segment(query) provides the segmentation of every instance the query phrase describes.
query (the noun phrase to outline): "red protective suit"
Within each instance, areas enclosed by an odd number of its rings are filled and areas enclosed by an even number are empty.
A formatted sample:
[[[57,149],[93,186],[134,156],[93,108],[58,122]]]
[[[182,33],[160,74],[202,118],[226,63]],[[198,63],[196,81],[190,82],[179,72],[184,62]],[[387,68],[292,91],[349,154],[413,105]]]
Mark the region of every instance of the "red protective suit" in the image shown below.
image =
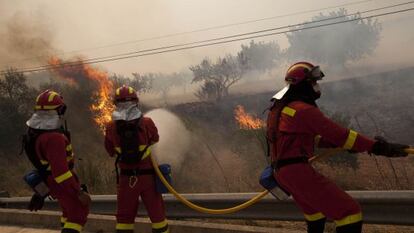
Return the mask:
[[[374,141],[357,133],[352,130],[344,128],[335,123],[329,119],[316,107],[300,101],[294,101],[285,106],[280,114],[276,140],[271,145],[271,157],[273,164],[278,168],[275,177],[280,185],[289,192],[291,193],[294,199],[304,213],[307,221],[317,221],[326,218],[333,219],[338,227],[360,222],[362,219],[361,209],[359,204],[327,178],[315,171],[311,165],[304,160],[297,159],[296,162],[290,163],[289,162],[304,156],[308,158],[312,156],[314,152],[315,138],[318,138],[318,146],[327,147],[340,147],[357,152],[370,151],[374,143]]]
[[[139,204],[140,195],[147,210],[148,215],[152,223],[153,232],[164,233],[169,232],[168,228],[168,224],[165,217],[165,208],[161,193],[156,192],[155,183],[155,172],[133,176],[135,175],[123,175],[123,171],[146,170],[153,170],[153,166],[149,157],[151,153],[151,145],[143,155],[141,161],[135,164],[128,164],[119,162],[119,167],[121,170],[117,193],[117,222],[116,229],[120,232],[132,232],[134,228],[134,224]],[[151,118],[145,117],[141,117],[138,124],[139,128],[137,138],[139,145],[139,150],[142,151],[149,145],[155,144],[159,139],[157,128]],[[106,126],[105,147],[110,156],[116,156],[121,153],[120,138],[117,132],[115,122],[112,122]]]
[[[80,232],[87,220],[87,216],[89,212],[89,206],[83,206],[78,197],[81,189],[79,181],[73,170],[74,164],[74,160],[71,143],[63,133],[53,132],[49,132],[40,134],[36,141],[36,153],[43,165],[49,165],[47,169],[52,174],[47,177],[47,183],[52,197],[57,199],[62,209],[63,214],[61,219],[64,229],[68,230],[68,232]]]

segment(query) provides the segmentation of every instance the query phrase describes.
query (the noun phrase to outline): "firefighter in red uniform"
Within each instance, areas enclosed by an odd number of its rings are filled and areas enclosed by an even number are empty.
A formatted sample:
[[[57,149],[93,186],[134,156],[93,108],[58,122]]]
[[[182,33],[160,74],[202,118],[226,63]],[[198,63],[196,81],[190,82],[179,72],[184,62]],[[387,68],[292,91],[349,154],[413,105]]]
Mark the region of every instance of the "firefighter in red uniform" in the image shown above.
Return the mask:
[[[132,87],[122,86],[116,90],[114,101],[115,101],[116,108],[112,115],[112,121],[106,126],[105,147],[110,156],[116,156],[116,164],[118,188],[117,193],[117,220],[116,231],[126,233],[134,231],[134,223],[138,208],[140,195],[147,210],[150,219],[152,223],[152,232],[157,233],[168,233],[169,230],[165,215],[165,208],[161,193],[156,192],[155,181],[155,172],[150,158],[152,145],[158,142],[159,138],[157,129],[151,118],[144,117],[138,107],[139,100],[136,92]],[[118,177],[118,165],[120,170]]]
[[[329,119],[320,111],[315,102],[321,95],[317,82],[324,76],[319,67],[306,62],[300,62],[291,66],[286,73],[285,79],[287,86],[277,93],[272,99],[273,103],[268,116],[267,125],[267,137],[271,146],[270,152],[274,176],[280,186],[291,194],[297,204],[304,213],[308,226],[308,233],[323,233],[326,218],[336,221],[336,233],[360,233],[362,229],[362,215],[360,205],[331,181],[316,171],[308,162],[308,158],[314,155],[314,146],[323,147],[342,147],[346,150],[357,152],[365,152],[392,157],[408,156],[404,149],[409,146],[399,144],[389,143],[382,138],[370,139],[354,131],[340,126]]]
[[[69,233],[79,233],[86,222],[89,211],[90,198],[88,194],[82,190],[77,176],[73,170],[74,166],[74,157],[67,131],[63,127],[62,122],[66,107],[61,96],[57,92],[46,90],[37,97],[36,101],[35,112],[30,119],[26,123],[29,128],[26,137],[25,149],[28,156],[39,172],[49,189],[49,195],[53,198],[57,199],[63,213],[61,218],[62,228],[62,232]],[[42,208],[44,199],[34,194],[29,205],[30,210],[37,210]]]

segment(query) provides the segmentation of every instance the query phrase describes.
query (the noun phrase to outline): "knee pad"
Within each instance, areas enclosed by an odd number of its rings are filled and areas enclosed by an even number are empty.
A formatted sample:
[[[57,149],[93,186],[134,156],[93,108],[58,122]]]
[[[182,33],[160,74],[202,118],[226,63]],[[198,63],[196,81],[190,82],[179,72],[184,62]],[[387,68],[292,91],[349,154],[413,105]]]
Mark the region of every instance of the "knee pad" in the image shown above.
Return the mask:
[[[324,218],[314,221],[306,221],[307,223],[307,232],[310,233],[323,233],[324,231],[325,226],[326,218]]]
[[[362,221],[361,221],[341,226],[336,227],[336,233],[361,233],[362,231]]]

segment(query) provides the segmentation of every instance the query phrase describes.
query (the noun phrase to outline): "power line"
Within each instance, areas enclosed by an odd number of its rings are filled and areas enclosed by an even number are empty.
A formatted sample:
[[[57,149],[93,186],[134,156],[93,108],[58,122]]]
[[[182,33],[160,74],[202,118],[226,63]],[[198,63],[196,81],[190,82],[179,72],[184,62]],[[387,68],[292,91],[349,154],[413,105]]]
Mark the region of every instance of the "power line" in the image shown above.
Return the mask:
[[[360,14],[364,14],[381,10],[397,7],[405,5],[414,3],[414,1],[410,1],[404,3],[396,4],[378,8],[368,10],[354,13],[350,14],[337,16],[324,19],[301,23],[289,25],[273,28],[244,33],[210,39],[198,41],[179,44],[167,46],[158,47],[158,48],[147,49],[131,52],[114,55],[87,59],[83,60],[83,62],[87,62],[96,60],[112,58],[116,57],[132,55],[133,54],[149,52],[156,50],[171,49],[171,48],[187,46],[195,44],[198,44],[221,40],[244,36],[261,33],[278,30],[288,28],[306,25],[309,24],[313,24],[326,21],[343,18],[351,16],[355,16]],[[42,65],[37,68],[43,67]],[[76,63],[75,61],[71,63]],[[71,64],[70,63],[65,64]],[[45,65],[48,66],[50,65]]]
[[[209,43],[199,45],[189,46],[185,47],[152,52],[141,54],[132,55],[114,58],[103,59],[101,60],[78,63],[71,64],[67,64],[63,63],[57,67],[53,65],[49,67],[39,68],[34,68],[30,70],[22,70],[16,72],[30,72],[41,71],[58,68],[62,68],[65,66],[76,66],[84,64],[93,64],[106,62],[119,60],[152,55],[165,53],[184,50],[203,47],[234,42],[237,41],[248,40],[257,38],[282,34],[292,32],[317,28],[346,23],[361,20],[389,15],[401,13],[410,11],[414,10],[414,8],[409,8],[401,10],[394,11],[368,16],[355,18],[342,21],[335,22],[323,24],[301,28],[292,29],[283,31],[251,36],[247,37]],[[2,71],[3,73],[7,71]]]
[[[92,58],[82,60],[82,63],[88,62],[89,63],[95,61],[110,59],[118,57],[122,57],[131,55],[135,54],[153,52],[153,51],[170,49],[180,47],[188,46],[196,44],[200,44],[205,43],[233,38],[261,33],[278,30],[286,28],[289,28],[322,22],[342,18],[364,14],[371,12],[392,8],[409,4],[414,3],[414,1],[410,1],[402,3],[398,4],[395,4],[387,6],[350,14],[337,16],[324,19],[307,22],[290,25],[268,29],[239,34],[228,36],[210,39],[192,42],[172,45],[154,48],[119,54],[108,56]],[[55,67],[52,65],[44,65],[40,66],[28,68],[24,68],[20,69],[21,71],[37,69],[52,67]],[[71,62],[65,62],[60,65],[74,65],[79,64],[79,61],[73,61]]]
[[[147,41],[166,38],[189,34],[217,29],[220,29],[235,26],[248,24],[257,22],[264,21],[291,16],[299,15],[309,13],[341,7],[356,5],[372,1],[374,0],[361,0],[363,1],[358,1],[327,7],[316,9],[296,12],[288,14],[269,17],[252,20],[235,23],[221,25],[203,28],[190,31],[181,32],[152,37],[122,42],[119,43],[82,49],[59,53],[56,55],[61,55],[81,52],[94,50],[114,47],[122,45],[131,44]],[[18,62],[37,59],[47,57],[45,56],[36,56],[38,57],[26,58],[22,59],[18,61],[9,62],[4,64],[13,64]]]

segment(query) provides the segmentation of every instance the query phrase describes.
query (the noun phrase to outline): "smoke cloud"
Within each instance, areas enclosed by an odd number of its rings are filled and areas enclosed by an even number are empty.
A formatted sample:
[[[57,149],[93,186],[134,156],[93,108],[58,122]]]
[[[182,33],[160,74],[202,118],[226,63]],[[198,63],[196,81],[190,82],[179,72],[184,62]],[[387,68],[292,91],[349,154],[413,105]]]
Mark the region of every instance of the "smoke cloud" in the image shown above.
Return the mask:
[[[54,47],[52,46],[53,34],[50,25],[47,24],[45,19],[40,15],[29,15],[21,13],[17,13],[5,20],[4,27],[0,27],[0,68],[3,69],[9,67],[19,67],[19,68],[31,65],[35,65],[42,64],[46,61],[47,57],[55,51]]]
[[[170,112],[166,110],[162,109],[155,109],[145,114],[145,116],[152,118],[158,130],[160,137],[160,141],[156,144],[154,149],[154,153],[159,163],[167,163],[171,165],[175,169],[181,166],[186,154],[190,148],[191,138],[191,134],[186,128],[184,124],[177,116]]]

